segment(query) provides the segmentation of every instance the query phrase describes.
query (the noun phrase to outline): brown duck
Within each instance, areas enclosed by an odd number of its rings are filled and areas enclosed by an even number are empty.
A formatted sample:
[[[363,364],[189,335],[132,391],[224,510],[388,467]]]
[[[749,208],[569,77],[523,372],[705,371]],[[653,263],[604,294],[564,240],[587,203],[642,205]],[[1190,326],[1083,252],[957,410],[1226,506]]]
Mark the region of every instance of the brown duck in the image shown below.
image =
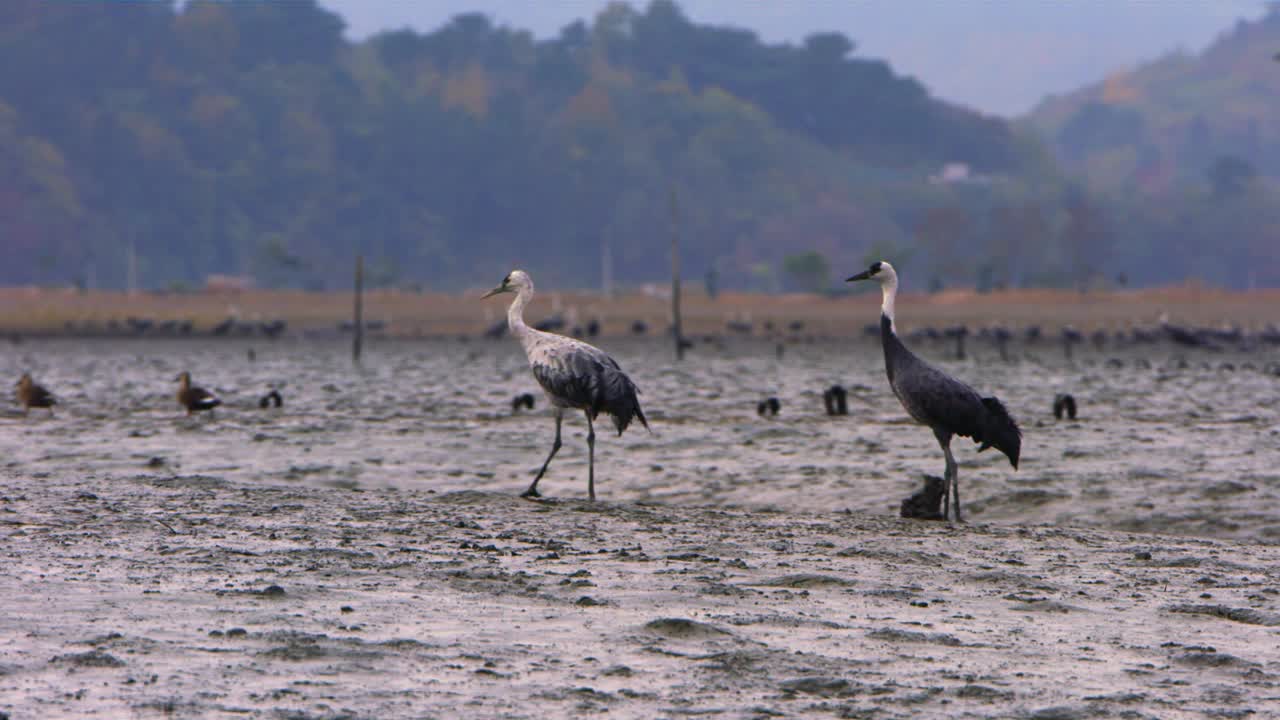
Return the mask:
[[[29,373],[24,373],[16,385],[18,402],[23,406],[24,416],[32,407],[48,409],[51,416],[53,412],[52,408],[57,402],[53,395],[44,387],[34,382]]]
[[[189,372],[184,371],[178,375],[176,379],[179,383],[179,389],[176,395],[179,405],[185,408],[187,416],[191,416],[194,412],[211,410],[221,404],[221,400],[205,389],[191,385]]]

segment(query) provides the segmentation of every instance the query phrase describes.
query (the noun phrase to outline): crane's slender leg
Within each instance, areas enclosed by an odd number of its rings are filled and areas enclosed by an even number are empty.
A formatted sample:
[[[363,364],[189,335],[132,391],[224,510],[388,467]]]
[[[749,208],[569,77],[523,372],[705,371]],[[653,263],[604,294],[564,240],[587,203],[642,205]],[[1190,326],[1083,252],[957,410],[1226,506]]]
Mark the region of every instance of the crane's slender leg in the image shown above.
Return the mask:
[[[950,520],[950,510],[951,496],[955,491],[956,473],[957,467],[950,449],[952,434],[943,430],[935,430],[935,436],[944,452],[946,462],[944,476],[943,513],[944,519]],[[960,521],[960,510],[958,497],[956,493],[956,513],[957,521]]]
[[[948,486],[954,500],[956,522],[964,522],[962,517],[960,500],[958,494],[958,467],[953,457],[949,445],[944,448],[946,457],[949,475],[949,479]]]
[[[554,414],[556,429],[555,437],[552,448],[541,469],[526,491],[520,497],[531,497],[535,498],[540,496],[537,490],[537,484],[545,473],[552,459],[561,447],[561,429],[563,414],[561,408],[556,408]]]
[[[595,436],[592,419],[589,411],[586,415],[589,430],[588,432],[587,439],[589,450],[589,498],[593,503],[596,499],[594,489],[594,452]]]

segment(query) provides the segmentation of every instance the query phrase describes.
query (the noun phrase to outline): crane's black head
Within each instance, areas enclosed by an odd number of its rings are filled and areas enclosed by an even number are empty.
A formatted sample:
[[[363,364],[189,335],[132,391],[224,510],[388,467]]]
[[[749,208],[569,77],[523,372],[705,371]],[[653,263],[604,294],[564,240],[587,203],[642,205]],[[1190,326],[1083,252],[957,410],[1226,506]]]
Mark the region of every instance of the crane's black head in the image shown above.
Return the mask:
[[[875,278],[880,279],[882,275],[887,272],[892,274],[892,266],[886,262],[878,261],[871,264],[868,270],[847,278],[846,282],[860,281]]]
[[[527,273],[521,270],[514,270],[509,273],[504,278],[501,284],[487,292],[482,298],[486,298],[503,293],[515,293],[526,287],[532,288],[532,283]]]

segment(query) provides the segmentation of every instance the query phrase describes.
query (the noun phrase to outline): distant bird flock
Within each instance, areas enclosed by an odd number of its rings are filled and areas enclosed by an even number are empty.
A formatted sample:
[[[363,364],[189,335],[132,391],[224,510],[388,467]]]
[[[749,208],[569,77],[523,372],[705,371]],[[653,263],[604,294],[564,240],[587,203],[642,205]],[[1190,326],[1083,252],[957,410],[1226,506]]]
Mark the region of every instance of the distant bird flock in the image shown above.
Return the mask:
[[[899,335],[895,320],[898,274],[891,264],[882,261],[849,278],[848,282],[876,281],[883,291],[880,322],[867,324],[863,331],[881,342],[888,385],[909,416],[932,431],[944,455],[943,477],[926,476],[925,488],[902,502],[902,517],[964,521],[958,487],[958,467],[950,445],[955,435],[972,439],[980,452],[995,447],[1017,470],[1022,448],[1022,429],[1001,400],[979,392],[914,354]],[[613,358],[592,344],[554,332],[567,328],[565,316],[559,313],[532,326],[525,323],[524,310],[534,294],[533,280],[523,270],[514,270],[483,297],[514,293],[505,321],[493,325],[483,334],[494,339],[510,333],[520,344],[551,409],[556,428],[550,451],[522,497],[540,498],[538,487],[562,444],[561,431],[566,409],[580,411],[587,422],[588,498],[595,501],[594,423],[602,413],[610,418],[619,437],[635,419],[648,431],[649,425],[640,404],[638,387]],[[1110,347],[1152,345],[1165,341],[1177,347],[1214,352],[1280,345],[1280,329],[1273,326],[1252,334],[1237,327],[1199,328],[1174,325],[1163,315],[1156,327],[1116,331],[1096,330],[1087,335],[1068,324],[1058,335],[1064,357],[1074,364],[1074,347],[1088,343],[1098,352]],[[1040,326],[1033,325],[1018,332],[995,323],[972,332],[966,325],[916,329],[905,337],[915,343],[949,343],[949,355],[959,361],[967,357],[966,340],[971,337],[993,344],[1003,362],[1013,361],[1009,345],[1019,338],[1029,347],[1048,339]],[[177,375],[176,405],[188,416],[212,412],[223,403],[213,392],[193,384],[189,371]],[[109,333],[191,336],[193,323],[129,317],[123,325],[113,322],[104,329]],[[32,408],[47,410],[51,416],[58,399],[25,372],[14,386],[16,401],[26,416]],[[211,329],[212,336],[280,337],[288,327],[284,320],[244,323],[228,318]],[[838,383],[821,392],[826,416],[848,416],[848,391]],[[1053,397],[1052,412],[1055,419],[1077,420],[1077,399],[1061,391]],[[760,417],[777,418],[783,405],[776,396],[767,396],[755,404]],[[520,393],[510,401],[513,415],[536,408],[533,393]],[[279,389],[272,389],[257,400],[259,409],[282,408],[284,401]],[[754,326],[748,317],[729,320],[725,328],[732,334],[753,334]],[[602,328],[594,318],[584,326],[573,325],[572,334],[596,337]],[[1244,361],[1238,368],[1280,375],[1280,362],[1259,366]],[[647,334],[649,325],[638,319],[629,328],[634,335]],[[1113,356],[1104,363],[1109,370],[1123,368],[1125,361]],[[794,336],[806,329],[803,321],[790,322],[786,327]],[[1237,371],[1236,364],[1222,361],[1216,368],[1224,373]],[[1147,357],[1129,360],[1137,368],[1151,368]],[[781,362],[786,344],[775,342],[775,357]],[[1186,368],[1191,363],[1178,355],[1172,366]],[[771,320],[762,324],[771,337],[777,328]]]

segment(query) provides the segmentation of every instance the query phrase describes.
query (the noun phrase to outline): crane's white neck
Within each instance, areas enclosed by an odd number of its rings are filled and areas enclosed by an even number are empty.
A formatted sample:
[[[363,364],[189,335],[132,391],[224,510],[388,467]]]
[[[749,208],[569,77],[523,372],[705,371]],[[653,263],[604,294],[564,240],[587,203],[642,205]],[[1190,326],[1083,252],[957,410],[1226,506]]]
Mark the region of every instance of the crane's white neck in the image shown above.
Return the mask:
[[[522,285],[518,290],[514,299],[508,309],[507,316],[509,329],[513,335],[522,340],[528,335],[529,329],[523,318],[524,308],[532,297],[534,292],[532,287],[528,285]]]
[[[895,302],[898,285],[896,274],[890,267],[886,271],[881,273],[880,278],[882,289],[883,298],[882,303],[882,315],[888,318],[890,325],[890,329],[896,333],[896,326],[894,323]]]

